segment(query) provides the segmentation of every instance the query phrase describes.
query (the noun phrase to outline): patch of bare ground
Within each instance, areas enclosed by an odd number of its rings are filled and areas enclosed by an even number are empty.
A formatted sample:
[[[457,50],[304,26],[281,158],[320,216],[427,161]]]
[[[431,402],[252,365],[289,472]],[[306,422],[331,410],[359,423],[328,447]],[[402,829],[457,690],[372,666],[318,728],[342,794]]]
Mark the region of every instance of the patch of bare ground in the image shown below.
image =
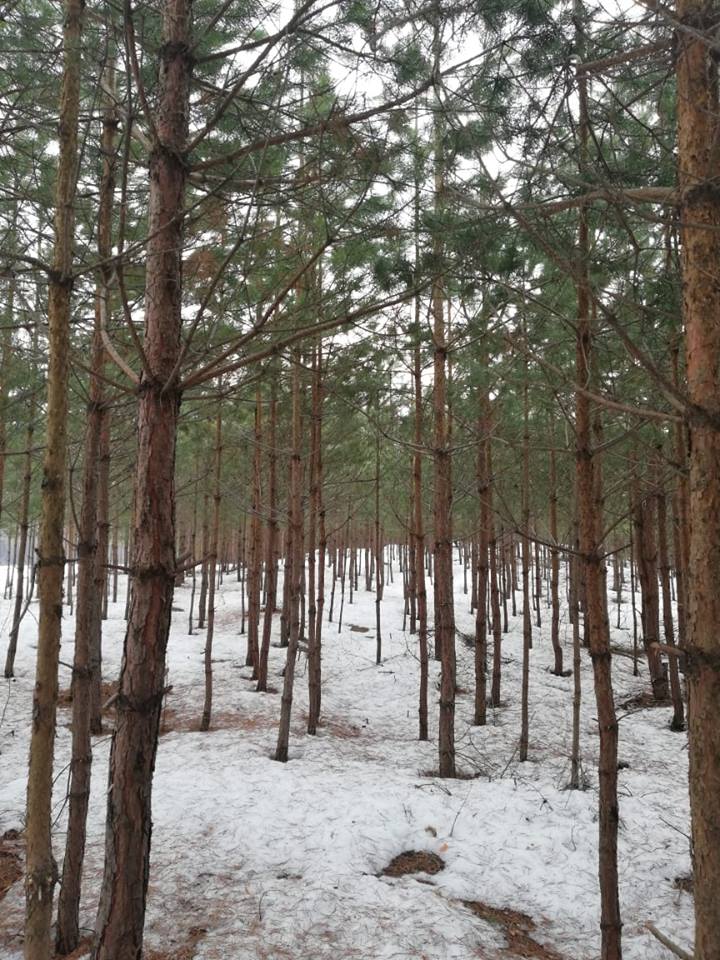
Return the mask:
[[[107,681],[102,683],[102,693],[103,713],[108,713],[112,711],[114,703],[114,698],[118,691],[119,682],[116,680],[111,682]],[[70,707],[72,704],[72,688],[69,687],[59,691],[58,698],[58,707]]]
[[[0,902],[4,898],[11,886],[21,878],[23,874],[22,838],[19,832],[15,830],[8,830],[0,838]]]
[[[321,720],[318,726],[319,733],[325,732],[330,735],[342,739],[355,739],[361,737],[361,729],[357,725],[338,719],[328,718]]]
[[[390,862],[381,872],[381,876],[397,877],[417,873],[437,874],[445,868],[445,864],[441,857],[432,852],[410,850],[402,853],[393,858]]]
[[[185,938],[182,942],[173,944],[162,950],[146,950],[144,953],[145,960],[191,960],[195,957],[197,945],[207,933],[207,928],[196,926],[189,929]]]
[[[624,711],[629,710],[637,710],[660,707],[667,707],[672,706],[672,702],[669,698],[659,700],[655,698],[651,691],[646,690],[628,697],[618,702],[618,708]]]
[[[691,894],[694,894],[694,882],[692,873],[680,875],[674,879],[673,884],[674,888],[678,889]]]
[[[275,730],[277,726],[277,718],[258,714],[243,714],[237,711],[228,710],[215,713],[212,716],[209,732],[220,730],[257,731]],[[199,732],[200,714],[192,714],[167,706],[162,712],[160,726],[160,735],[175,732]],[[354,739],[361,736],[361,729],[357,726],[341,719],[329,717],[322,720],[318,727],[318,731],[340,739]],[[297,720],[294,729],[299,733],[303,733],[308,719]]]
[[[501,928],[508,944],[503,952],[512,957],[534,960],[564,960],[561,954],[553,949],[538,942],[530,933],[536,929],[536,923],[529,915],[507,908],[494,907],[481,901],[468,901],[462,900],[461,904],[483,920]]]
[[[213,713],[210,726],[210,732],[217,730],[238,730],[247,731],[271,729],[277,726],[277,721],[271,718],[255,714],[244,714],[234,711],[222,711]],[[174,732],[198,732],[200,724],[200,713],[190,714],[168,707],[163,710],[161,717],[160,730],[160,735]]]
[[[14,830],[8,830],[0,838],[0,956],[5,949],[17,950],[22,941],[23,919],[20,897],[17,890],[13,890],[12,895],[7,898],[7,902],[3,903],[7,895],[14,886],[22,880],[24,869],[24,842],[21,834]]]

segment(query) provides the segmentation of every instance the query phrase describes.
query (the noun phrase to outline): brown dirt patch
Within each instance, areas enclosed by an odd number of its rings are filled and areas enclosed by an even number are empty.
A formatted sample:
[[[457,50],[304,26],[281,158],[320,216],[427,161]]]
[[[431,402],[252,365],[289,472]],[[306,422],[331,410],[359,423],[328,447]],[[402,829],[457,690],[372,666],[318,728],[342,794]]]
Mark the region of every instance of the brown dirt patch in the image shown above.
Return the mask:
[[[445,868],[445,862],[434,852],[409,850],[404,852],[393,858],[390,862],[380,873],[384,876],[397,877],[417,873],[437,874]]]
[[[677,876],[674,880],[673,883],[674,888],[692,894],[694,893],[694,879],[692,873]]]
[[[18,831],[8,830],[0,838],[0,901],[2,901],[12,885],[22,878],[23,872],[22,839]]]
[[[188,932],[186,938],[183,942],[170,947],[164,950],[148,950],[144,951],[145,960],[193,960],[196,950],[197,945],[207,933],[207,929],[202,927],[191,927]]]
[[[366,633],[369,632],[369,627],[354,624],[350,624],[349,628],[350,632]]]
[[[276,730],[278,722],[277,718],[254,714],[244,714],[234,711],[222,711],[213,713],[209,732],[220,730],[255,731]],[[173,732],[199,732],[200,712],[194,715],[168,707],[163,710],[161,717],[160,730],[161,735]],[[318,731],[340,739],[357,739],[363,734],[359,727],[343,720],[329,717],[320,721]],[[305,733],[307,718],[298,717],[293,724],[293,733],[300,735]]]
[[[507,941],[507,946],[504,952],[514,957],[527,958],[534,960],[563,960],[563,956],[556,951],[538,942],[530,933],[536,929],[536,923],[529,915],[507,908],[500,908],[478,901],[459,901],[466,907],[483,920],[496,926],[500,926]]]
[[[342,739],[355,739],[361,737],[362,733],[361,728],[346,721],[321,718],[318,727],[319,732],[326,732],[332,736]]]
[[[257,715],[250,715],[232,711],[221,711],[212,715],[209,732],[228,729],[249,731],[269,729],[277,726],[277,720]],[[179,712],[171,707],[163,709],[161,717],[160,731],[161,735],[173,732],[198,732],[201,718],[200,712],[194,715]]]
[[[102,683],[102,703],[105,704],[117,693],[120,682],[116,680],[111,682],[107,681]],[[72,688],[68,687],[59,691],[58,698],[58,707],[68,707],[72,705]],[[107,709],[103,709],[103,713],[110,713],[113,707],[112,703]]]
[[[649,708],[664,707],[672,706],[672,702],[670,699],[658,700],[654,697],[651,691],[642,691],[641,693],[635,694],[628,697],[618,703],[618,708],[624,710],[637,710]]]

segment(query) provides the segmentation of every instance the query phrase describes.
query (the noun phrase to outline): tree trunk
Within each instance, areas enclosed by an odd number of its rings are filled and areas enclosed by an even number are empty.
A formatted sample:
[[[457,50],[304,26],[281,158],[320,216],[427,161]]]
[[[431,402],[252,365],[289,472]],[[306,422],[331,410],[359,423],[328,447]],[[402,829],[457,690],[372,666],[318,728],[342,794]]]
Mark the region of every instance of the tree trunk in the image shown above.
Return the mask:
[[[582,591],[590,652],[592,660],[600,742],[599,771],[599,877],[601,908],[601,960],[622,960],[621,924],[618,887],[617,848],[619,813],[617,790],[618,729],[612,686],[610,641],[604,580],[601,536],[602,518],[598,513],[600,482],[596,474],[598,467],[592,444],[591,403],[585,391],[590,385],[592,339],[590,317],[590,287],[588,274],[589,242],[587,211],[583,205],[579,215],[577,296],[578,316],[576,342],[576,478],[580,549],[584,572]],[[586,78],[579,74],[578,87],[581,119],[580,132],[582,155],[584,160],[589,136]]]
[[[293,699],[294,676],[300,633],[300,597],[302,585],[303,561],[302,473],[302,428],[300,386],[300,354],[296,350],[293,362],[292,410],[292,449],[290,479],[290,516],[291,538],[289,577],[289,634],[281,704],[281,712],[275,760],[285,763],[288,759],[290,725]]]
[[[501,687],[502,665],[501,659],[502,645],[502,627],[500,601],[500,592],[498,580],[498,551],[499,547],[493,512],[493,492],[494,480],[492,460],[492,417],[488,418],[488,432],[486,458],[489,482],[488,491],[489,517],[489,539],[490,591],[492,618],[493,642],[493,667],[490,702],[493,709],[501,706]]]
[[[148,879],[151,829],[151,791],[165,678],[165,666],[176,568],[174,471],[180,391],[176,368],[180,354],[184,193],[188,169],[183,154],[187,131],[191,68],[191,10],[189,0],[166,0],[163,12],[163,43],[160,61],[158,105],[155,120],[157,137],[148,160],[150,184],[146,275],[144,356],[146,365],[139,388],[138,435],[133,552],[133,592],[118,692],[116,729],[110,755],[105,867],[99,906],[95,960],[140,960]]]
[[[267,691],[268,663],[273,616],[275,611],[277,592],[278,559],[277,554],[278,546],[277,485],[277,393],[276,382],[273,377],[270,407],[270,419],[268,443],[269,447],[268,510],[266,546],[266,598],[260,654],[257,669],[257,680],[256,691],[261,692]]]
[[[256,388],[254,435],[253,471],[253,488],[252,511],[250,528],[250,553],[247,586],[248,608],[247,634],[248,640],[246,664],[253,666],[253,678],[257,680],[259,655],[259,633],[261,598],[262,552],[262,404],[260,388]]]
[[[662,601],[664,642],[670,646],[675,646],[675,639],[670,584],[670,568],[667,539],[667,504],[665,492],[661,488],[657,495],[658,551]],[[684,709],[677,658],[671,655],[668,666],[671,696],[673,704],[673,717],[669,727],[674,731],[681,731],[685,729]]]
[[[203,498],[202,533],[202,553],[201,576],[198,610],[198,629],[204,629],[206,624],[209,575],[208,555],[209,551],[209,499],[209,495],[206,491]],[[243,524],[243,561],[245,556],[245,528]],[[245,567],[245,577],[247,577],[247,567]],[[245,662],[250,663],[250,659]]]
[[[553,545],[551,549],[551,601],[552,607],[551,630],[551,640],[554,656],[554,666],[553,673],[558,676],[563,676],[563,653],[559,635],[560,611],[559,582],[560,562],[558,544],[558,531],[557,508],[558,501],[556,455],[553,437],[550,455],[550,537]]]
[[[322,503],[322,353],[319,345],[314,352],[313,361],[312,408],[310,498],[311,502],[308,552],[309,558],[309,579],[308,668],[308,734],[315,734],[319,720],[321,699],[321,635],[323,604],[320,599],[324,591],[325,538],[324,525],[324,512]],[[316,528],[319,541],[317,555],[315,549]]]
[[[52,851],[51,822],[53,767],[61,628],[64,554],[63,540],[67,454],[67,420],[71,303],[73,280],[74,222],[78,156],[78,128],[81,76],[82,0],[64,0],[63,67],[60,96],[53,269],[49,278],[46,440],[43,469],[39,554],[39,626],[28,777],[26,827],[26,903],[24,949],[25,960],[49,960],[53,952],[51,929],[54,889],[58,873]]]
[[[70,772],[68,825],[59,898],[56,943],[57,952],[64,955],[75,950],[79,943],[79,911],[86,836],[86,824],[90,793],[92,754],[91,733],[100,733],[102,728],[101,658],[102,600],[107,597],[107,544],[109,445],[107,414],[101,377],[105,352],[100,331],[109,312],[109,266],[101,269],[96,293],[93,346],[83,470],[83,495],[77,545],[78,571],[72,693],[72,751]],[[109,98],[103,112],[101,143],[103,158],[98,217],[98,254],[103,261],[112,253],[112,226],[115,136],[117,121],[114,104],[110,99],[114,86],[114,62],[110,59],[104,78]]]
[[[209,554],[207,558],[208,572],[207,626],[204,655],[204,673],[205,683],[204,702],[200,726],[202,732],[209,731],[212,713],[213,683],[212,652],[214,636],[215,610],[215,599],[218,571],[218,550],[222,489],[221,485],[222,473],[222,416],[221,401],[218,401],[218,409],[216,417],[215,459],[215,469],[213,499],[213,511],[209,543]]]
[[[380,435],[378,427],[375,440],[375,468],[376,472],[375,483],[375,553],[376,557],[375,608],[376,632],[376,665],[380,665],[382,657],[381,610],[383,579],[383,546],[381,534],[380,515]]]
[[[652,495],[642,497],[636,483],[634,502],[634,525],[638,567],[642,598],[641,616],[644,645],[649,669],[654,699],[662,702],[668,699],[668,687],[667,676],[660,654],[655,645],[660,642],[660,622],[658,576],[658,554],[655,534],[656,518],[656,497]]]
[[[25,583],[25,572],[29,527],[29,516],[33,466],[32,450],[35,427],[37,396],[33,390],[28,409],[28,422],[25,436],[26,450],[24,457],[24,466],[17,541],[16,578],[13,616],[5,665],[4,676],[8,679],[14,677],[14,668],[20,625],[24,615]],[[33,352],[37,351],[37,335],[33,340]]]
[[[475,725],[485,725],[487,718],[487,649],[488,617],[487,613],[489,560],[490,522],[489,488],[490,482],[487,459],[487,450],[489,439],[489,418],[487,414],[488,399],[485,395],[480,397],[481,415],[478,422],[479,437],[476,472],[479,506],[480,529],[477,550],[477,577],[475,590],[476,596],[475,652],[474,662],[475,668],[475,687],[474,720]]]
[[[419,740],[428,741],[428,692],[429,670],[427,595],[424,558],[425,544],[422,491],[422,443],[423,439],[422,384],[420,341],[420,300],[416,297],[415,306],[415,340],[413,366],[414,400],[414,437],[415,449],[413,455],[413,509],[416,589],[417,597],[418,641],[420,673],[418,715],[419,723]]]
[[[682,250],[683,316],[686,333],[686,372],[689,397],[696,410],[715,418],[712,423],[697,414],[690,421],[689,488],[689,560],[687,584],[688,614],[686,656],[688,687],[689,773],[694,868],[695,960],[715,960],[720,954],[720,919],[717,900],[720,885],[720,631],[720,433],[716,424],[720,411],[720,262],[720,194],[717,187],[718,88],[717,65],[712,44],[716,7],[710,0],[677,0],[677,16],[681,26],[676,33],[679,211]]]
[[[528,363],[526,358],[524,366],[523,401],[524,417],[522,475],[522,580],[523,602],[523,651],[521,693],[521,726],[519,746],[519,758],[521,762],[527,761],[529,748],[529,675],[530,653],[532,645],[532,619],[530,585],[530,544],[529,533],[530,517],[529,494],[529,415],[528,392]]]

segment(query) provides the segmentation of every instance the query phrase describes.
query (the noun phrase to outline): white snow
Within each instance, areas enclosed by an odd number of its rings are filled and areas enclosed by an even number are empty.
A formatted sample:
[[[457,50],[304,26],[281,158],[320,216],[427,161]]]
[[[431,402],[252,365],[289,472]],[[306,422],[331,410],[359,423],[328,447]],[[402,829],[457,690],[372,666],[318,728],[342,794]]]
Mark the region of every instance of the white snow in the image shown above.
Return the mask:
[[[532,935],[570,960],[591,960],[599,955],[595,712],[590,659],[583,650],[582,746],[588,791],[568,791],[572,679],[550,675],[549,611],[543,601],[543,631],[534,630],[530,693],[530,761],[517,762],[522,617],[513,618],[503,641],[503,708],[490,712],[486,728],[472,727],[473,653],[458,638],[458,699],[456,733],[461,770],[475,778],[450,781],[435,778],[438,667],[431,663],[431,743],[417,742],[418,641],[402,629],[402,581],[396,564],[382,604],[384,661],[375,667],[375,593],[365,593],[363,575],[352,605],[345,601],[343,632],[325,622],[323,641],[323,726],[315,738],[305,735],[307,680],[303,655],[298,663],[289,763],[273,761],[280,696],[255,693],[244,663],[246,638],[239,635],[240,584],[228,573],[217,597],[214,712],[218,727],[206,734],[196,732],[201,711],[204,632],[187,637],[188,585],[177,590],[169,654],[168,724],[182,727],[161,737],[154,783],[152,857],[145,946],[169,952],[185,943],[192,927],[206,930],[194,946],[197,960],[314,960],[354,958],[365,960],[465,960],[508,956],[502,927],[482,920],[459,901],[473,900],[530,914],[538,925]],[[643,927],[648,920],[688,948],[692,941],[692,897],[674,886],[674,878],[689,871],[686,737],[668,730],[669,710],[658,708],[632,711],[621,721],[621,804],[620,871],[625,960],[660,960],[670,955]],[[0,832],[22,827],[35,647],[35,603],[22,626],[15,681],[6,681],[0,708]],[[102,866],[108,738],[96,739],[82,924],[92,927]],[[0,905],[0,958],[15,960],[21,956],[23,885],[18,881]],[[377,875],[395,855],[410,849],[436,851],[447,863],[443,873],[394,879]],[[60,710],[56,753],[55,850],[62,857],[70,713]],[[105,679],[114,679],[119,666],[124,628],[122,599],[111,606],[104,636]],[[635,679],[629,657],[615,656],[613,670],[617,702],[649,687],[644,661]],[[459,567],[455,566],[456,618],[459,631],[474,631]],[[272,646],[270,682],[278,688],[286,651]],[[71,663],[73,620],[66,615],[61,659]],[[614,641],[628,646],[630,609],[626,602]],[[0,603],[3,642],[7,640],[11,603]],[[570,627],[563,617],[566,666],[571,666]],[[61,667],[64,688],[70,672]]]

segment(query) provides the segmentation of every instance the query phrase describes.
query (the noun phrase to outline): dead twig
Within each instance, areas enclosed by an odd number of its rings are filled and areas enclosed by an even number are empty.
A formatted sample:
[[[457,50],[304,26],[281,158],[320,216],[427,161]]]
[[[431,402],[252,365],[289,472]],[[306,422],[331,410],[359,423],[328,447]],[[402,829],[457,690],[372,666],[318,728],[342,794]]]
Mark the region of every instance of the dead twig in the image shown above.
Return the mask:
[[[682,960],[694,960],[694,955],[681,947],[656,928],[653,923],[647,922],[645,926],[648,931],[662,944],[676,956]]]

